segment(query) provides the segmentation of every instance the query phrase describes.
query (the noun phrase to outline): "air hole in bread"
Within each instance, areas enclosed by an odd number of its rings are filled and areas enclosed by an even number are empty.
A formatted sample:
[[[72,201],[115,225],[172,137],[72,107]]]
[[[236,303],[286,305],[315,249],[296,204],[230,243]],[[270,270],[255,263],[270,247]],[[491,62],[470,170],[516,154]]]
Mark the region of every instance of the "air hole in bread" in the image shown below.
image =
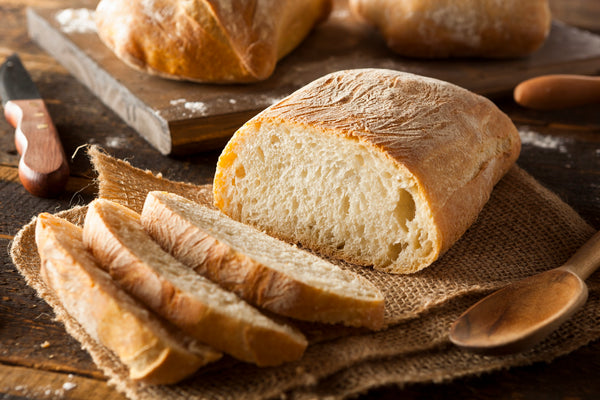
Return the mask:
[[[256,157],[258,162],[264,163],[265,159],[264,154],[261,148],[256,148]]]
[[[414,200],[410,194],[405,190],[398,190],[398,201],[396,206],[393,211],[393,215],[395,218],[399,226],[406,232],[408,232],[408,223],[414,219],[415,215],[415,204]]]
[[[356,166],[357,165],[359,167],[363,166],[365,163],[364,158],[360,155],[355,155]]]
[[[238,179],[240,179],[244,178],[246,174],[243,165],[239,165],[236,170],[235,174]]]
[[[388,254],[389,264],[390,264],[397,260],[400,255],[405,248],[407,247],[407,243],[394,243],[389,246],[388,250]]]
[[[342,214],[348,214],[350,210],[350,206],[349,199],[347,195],[346,195],[342,197],[340,212]]]

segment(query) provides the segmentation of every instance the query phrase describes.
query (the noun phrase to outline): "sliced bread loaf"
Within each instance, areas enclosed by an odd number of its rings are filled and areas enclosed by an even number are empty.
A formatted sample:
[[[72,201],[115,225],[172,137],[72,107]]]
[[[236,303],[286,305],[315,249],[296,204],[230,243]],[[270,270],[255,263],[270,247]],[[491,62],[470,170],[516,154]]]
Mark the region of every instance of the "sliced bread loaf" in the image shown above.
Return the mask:
[[[98,266],[94,258],[82,241],[82,229],[66,220],[42,212],[37,218],[36,227],[36,241],[41,261],[41,275],[43,280],[54,292],[70,316],[74,318],[91,337],[113,352],[129,370],[130,378],[153,384],[170,384],[182,380],[196,371],[200,367],[221,357],[220,353],[208,347],[196,344],[169,324],[149,311],[141,304],[119,288],[109,275]]]
[[[367,327],[378,330],[383,325],[384,307],[384,297],[372,283],[321,258],[270,236],[251,227],[233,220],[220,212],[198,204],[172,193],[155,191],[148,194],[141,216],[141,222],[145,229],[163,248],[185,264],[251,303],[279,314],[303,320]]]
[[[168,254],[145,232],[140,222],[139,214],[121,205],[107,200],[98,199],[89,204],[83,231],[84,241],[102,265],[119,284],[159,314],[198,340],[241,360],[262,366],[275,365],[301,358],[308,342],[299,331],[270,319],[232,293],[203,277]]]
[[[378,69],[356,69],[336,72],[317,79],[254,117],[235,133],[219,157],[214,180],[214,200],[217,207],[234,219],[257,227],[272,235],[331,256],[392,273],[411,273],[427,267],[454,244],[475,220],[489,198],[494,186],[515,162],[520,150],[520,135],[511,120],[488,99],[447,82],[397,71]]]

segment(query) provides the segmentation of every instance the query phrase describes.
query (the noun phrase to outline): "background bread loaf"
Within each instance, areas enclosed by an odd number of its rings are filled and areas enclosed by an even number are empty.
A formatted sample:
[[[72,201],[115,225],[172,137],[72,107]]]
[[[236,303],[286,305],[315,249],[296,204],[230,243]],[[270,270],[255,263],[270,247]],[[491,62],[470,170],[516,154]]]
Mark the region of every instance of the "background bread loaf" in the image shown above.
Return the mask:
[[[294,49],[317,23],[328,16],[331,6],[330,0],[233,0],[199,0],[195,1],[179,0],[101,0],[97,7],[95,17],[99,37],[122,61],[137,69],[168,78],[221,83],[261,81],[271,75],[278,60]]]
[[[277,237],[341,259],[393,273],[415,272],[430,265],[456,241],[474,221],[488,199],[493,187],[515,161],[520,151],[519,134],[512,122],[490,100],[446,82],[391,70],[361,69],[332,73],[313,82],[257,115],[236,132],[220,155],[214,179],[215,206],[234,219],[258,227]]]
[[[475,57],[498,58],[521,57],[531,54],[543,44],[550,31],[551,15],[548,0],[369,0],[350,0],[350,7],[353,12],[372,24],[380,31],[388,46],[394,51],[405,56],[429,58],[460,57]]]

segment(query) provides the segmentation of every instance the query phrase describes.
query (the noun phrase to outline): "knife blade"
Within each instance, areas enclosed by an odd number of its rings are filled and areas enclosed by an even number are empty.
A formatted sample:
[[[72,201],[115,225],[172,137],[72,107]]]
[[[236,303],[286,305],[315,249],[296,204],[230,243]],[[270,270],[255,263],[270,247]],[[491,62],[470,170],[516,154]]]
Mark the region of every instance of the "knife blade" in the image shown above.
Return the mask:
[[[20,181],[28,192],[36,196],[43,197],[55,197],[63,191],[69,176],[69,166],[59,136],[44,102],[29,74],[26,70],[17,54],[12,54],[0,67],[0,95],[4,109],[5,118],[15,129],[15,143],[17,150],[21,156],[18,169]]]

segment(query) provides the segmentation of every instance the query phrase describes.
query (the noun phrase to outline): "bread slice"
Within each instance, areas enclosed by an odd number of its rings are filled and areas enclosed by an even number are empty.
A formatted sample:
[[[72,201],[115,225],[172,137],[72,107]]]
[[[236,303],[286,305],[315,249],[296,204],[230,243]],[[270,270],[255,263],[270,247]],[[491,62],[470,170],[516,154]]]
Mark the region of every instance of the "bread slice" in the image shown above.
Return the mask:
[[[519,134],[512,121],[488,99],[446,82],[397,71],[377,69],[360,69],[335,72],[316,80],[254,117],[235,133],[219,157],[213,184],[215,206],[234,219],[252,225],[274,236],[331,256],[392,273],[411,273],[427,267],[454,244],[475,220],[489,198],[494,186],[515,162],[520,150]]]
[[[43,212],[37,217],[35,237],[41,261],[41,276],[44,281],[54,292],[70,316],[74,318],[91,337],[113,352],[129,368],[130,378],[152,384],[169,384],[177,382],[192,374],[200,367],[221,357],[220,353],[208,347],[197,344],[179,332],[170,325],[152,313],[117,286],[107,273],[100,269],[91,253],[87,250],[82,240],[82,229],[68,221]]]
[[[369,281],[305,251],[231,219],[220,212],[198,204],[172,193],[153,191],[148,194],[141,216],[141,222],[145,229],[163,248],[185,264],[251,303],[278,314],[302,320],[360,326],[376,329],[382,328],[384,313],[384,298],[380,291]]]
[[[88,207],[83,230],[84,243],[89,247],[100,263],[120,285],[159,314],[199,341],[244,361],[263,366],[275,365],[299,359],[307,346],[307,341],[301,333],[289,326],[278,323],[267,317],[232,293],[227,291],[185,266],[163,250],[144,230],[140,222],[139,214],[119,204],[104,199],[95,199]]]

